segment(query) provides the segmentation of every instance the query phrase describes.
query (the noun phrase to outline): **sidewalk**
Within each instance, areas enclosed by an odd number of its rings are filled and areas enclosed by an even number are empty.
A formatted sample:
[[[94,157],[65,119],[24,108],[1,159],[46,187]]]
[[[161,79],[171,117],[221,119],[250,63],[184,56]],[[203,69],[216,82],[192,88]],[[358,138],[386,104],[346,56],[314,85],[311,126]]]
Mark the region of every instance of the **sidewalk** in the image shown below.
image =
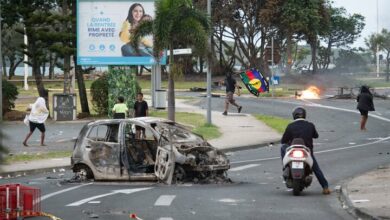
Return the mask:
[[[345,202],[348,210],[359,219],[390,219],[390,163],[386,166],[381,166],[374,170],[354,178],[344,185],[341,192],[342,198]]]

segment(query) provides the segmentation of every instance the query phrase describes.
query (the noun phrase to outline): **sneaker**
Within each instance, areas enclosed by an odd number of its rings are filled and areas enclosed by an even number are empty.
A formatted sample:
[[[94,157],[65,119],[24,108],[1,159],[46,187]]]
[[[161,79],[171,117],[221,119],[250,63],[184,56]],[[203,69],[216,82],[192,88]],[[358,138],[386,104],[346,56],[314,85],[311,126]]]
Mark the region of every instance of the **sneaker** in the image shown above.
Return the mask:
[[[324,195],[328,195],[331,194],[331,190],[328,188],[324,188],[322,192]]]
[[[227,112],[226,111],[221,114],[226,116],[227,114]]]
[[[242,109],[242,106],[239,106],[238,109],[238,113],[240,113]]]

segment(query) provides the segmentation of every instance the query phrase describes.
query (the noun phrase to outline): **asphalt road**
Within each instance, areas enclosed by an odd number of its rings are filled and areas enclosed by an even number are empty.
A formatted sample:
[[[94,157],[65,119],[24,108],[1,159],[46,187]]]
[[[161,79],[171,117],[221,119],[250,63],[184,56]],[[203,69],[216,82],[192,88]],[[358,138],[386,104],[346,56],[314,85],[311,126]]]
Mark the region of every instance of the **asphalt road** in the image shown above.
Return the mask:
[[[319,183],[315,179],[311,186],[303,192],[302,196],[296,197],[292,196],[292,192],[288,191],[281,180],[281,162],[279,158],[279,145],[255,149],[228,153],[233,168],[227,173],[234,183],[220,184],[186,184],[170,186],[156,183],[126,183],[100,182],[83,184],[77,183],[67,183],[63,181],[70,178],[72,174],[68,170],[64,173],[52,173],[0,181],[1,183],[10,182],[19,182],[41,188],[43,197],[42,209],[64,219],[88,219],[95,217],[102,219],[129,219],[128,215],[135,212],[141,219],[197,219],[353,219],[350,215],[343,209],[336,193],[326,196],[322,195]],[[293,108],[299,105],[304,106],[308,112],[308,119],[316,124],[320,137],[315,142],[315,151],[317,159],[332,188],[340,185],[345,181],[354,176],[390,162],[390,157],[385,153],[389,151],[390,129],[390,107],[387,101],[375,100],[376,109],[375,118],[370,115],[368,121],[367,132],[359,131],[359,115],[355,109],[355,100],[318,100],[309,102],[289,99],[280,99],[276,100],[239,97],[237,101],[244,106],[243,112],[275,115],[289,118]],[[213,98],[213,108],[222,112],[223,98]],[[204,107],[204,101],[198,104]]]

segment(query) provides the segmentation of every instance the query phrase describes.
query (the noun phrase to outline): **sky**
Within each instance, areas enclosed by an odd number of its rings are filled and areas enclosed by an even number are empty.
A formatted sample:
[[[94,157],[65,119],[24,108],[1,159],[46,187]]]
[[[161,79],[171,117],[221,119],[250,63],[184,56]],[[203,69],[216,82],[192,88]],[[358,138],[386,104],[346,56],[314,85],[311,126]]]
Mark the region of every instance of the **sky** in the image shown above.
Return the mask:
[[[363,15],[365,18],[365,27],[362,32],[360,38],[351,46],[356,47],[366,47],[364,41],[370,34],[376,33],[378,25],[380,32],[384,28],[390,31],[390,0],[333,0],[333,6],[346,8],[347,12],[352,15],[352,14],[357,13]],[[377,11],[377,2],[378,4],[378,14]],[[377,22],[377,14],[378,16],[378,22]]]

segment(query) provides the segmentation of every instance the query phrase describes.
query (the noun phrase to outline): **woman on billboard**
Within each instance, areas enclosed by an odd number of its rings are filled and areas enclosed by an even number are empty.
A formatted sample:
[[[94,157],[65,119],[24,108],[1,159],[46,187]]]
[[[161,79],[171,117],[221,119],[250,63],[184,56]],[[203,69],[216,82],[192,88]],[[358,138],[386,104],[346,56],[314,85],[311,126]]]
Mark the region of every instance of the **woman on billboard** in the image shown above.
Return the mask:
[[[152,19],[150,15],[145,14],[145,11],[142,5],[138,3],[133,3],[129,9],[128,15],[125,21],[123,22],[121,30],[119,34],[121,41],[125,43],[121,48],[122,56],[152,56],[152,45],[153,47],[152,39],[145,37],[141,39],[139,47],[139,52],[136,52],[134,48],[130,44],[131,33],[140,22]]]

